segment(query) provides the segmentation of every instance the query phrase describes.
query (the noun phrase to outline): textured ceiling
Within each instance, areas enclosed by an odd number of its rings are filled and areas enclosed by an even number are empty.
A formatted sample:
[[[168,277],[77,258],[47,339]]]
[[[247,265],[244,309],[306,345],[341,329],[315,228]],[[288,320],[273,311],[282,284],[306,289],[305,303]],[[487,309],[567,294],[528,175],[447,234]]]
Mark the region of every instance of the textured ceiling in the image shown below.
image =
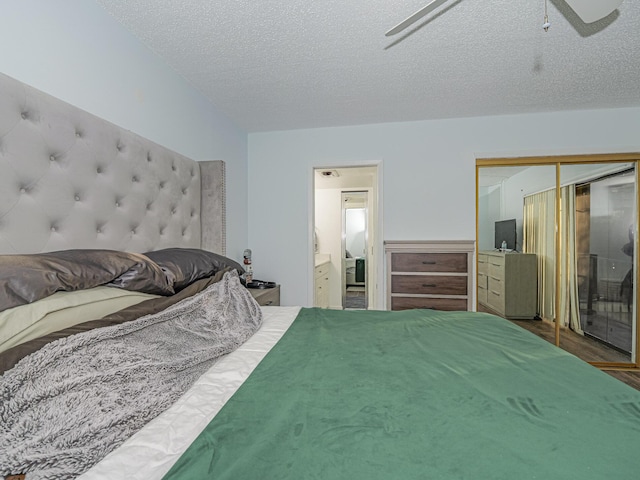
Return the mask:
[[[549,111],[640,106],[640,0],[626,0],[611,16],[586,26],[562,0],[548,0],[550,31],[543,32],[544,0],[449,0],[401,34],[386,38],[386,31],[425,5],[429,0],[323,0],[319,1],[297,0],[97,0],[100,5],[194,86],[237,125],[250,132],[416,120]]]

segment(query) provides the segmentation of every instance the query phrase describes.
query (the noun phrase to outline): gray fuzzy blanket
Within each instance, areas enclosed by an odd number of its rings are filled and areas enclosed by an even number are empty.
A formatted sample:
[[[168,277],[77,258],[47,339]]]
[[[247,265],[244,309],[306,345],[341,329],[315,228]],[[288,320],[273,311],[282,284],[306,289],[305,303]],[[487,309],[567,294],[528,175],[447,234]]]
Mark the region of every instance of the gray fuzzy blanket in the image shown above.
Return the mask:
[[[125,324],[95,330],[62,339],[47,345],[24,359],[0,378],[0,475],[26,473],[29,480],[74,478],[87,470],[178,399],[221,355],[231,352],[253,335],[262,323],[262,312],[248,291],[240,283],[236,272],[226,273],[221,281],[157,314],[149,315]]]

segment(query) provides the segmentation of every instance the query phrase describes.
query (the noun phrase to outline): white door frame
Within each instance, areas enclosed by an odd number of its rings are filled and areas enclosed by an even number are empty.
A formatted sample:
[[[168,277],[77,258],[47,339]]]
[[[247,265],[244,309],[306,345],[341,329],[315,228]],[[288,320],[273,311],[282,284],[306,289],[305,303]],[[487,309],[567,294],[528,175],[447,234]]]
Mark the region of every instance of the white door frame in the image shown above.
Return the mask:
[[[339,168],[376,167],[376,179],[372,188],[373,197],[372,201],[375,208],[373,218],[376,223],[373,227],[375,231],[373,241],[368,244],[375,264],[375,271],[371,273],[374,280],[372,287],[372,291],[369,297],[369,309],[385,310],[384,274],[383,213],[383,160],[365,162],[351,162],[340,165],[336,164],[325,164],[309,165],[309,171],[308,226],[308,273],[307,306],[313,306],[314,302],[315,280],[314,276],[315,260],[314,240],[315,218],[315,170],[329,170]]]

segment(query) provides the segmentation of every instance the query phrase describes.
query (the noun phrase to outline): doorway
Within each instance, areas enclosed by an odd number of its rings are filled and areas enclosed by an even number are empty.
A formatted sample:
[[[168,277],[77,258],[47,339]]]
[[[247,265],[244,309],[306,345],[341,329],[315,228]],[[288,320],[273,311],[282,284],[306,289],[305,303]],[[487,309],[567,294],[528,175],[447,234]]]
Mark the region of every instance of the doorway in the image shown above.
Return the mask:
[[[381,308],[378,287],[382,263],[382,247],[379,240],[379,181],[377,165],[314,168],[313,243],[314,270],[313,275],[314,306],[333,309],[356,308],[372,309]]]
[[[342,291],[342,304],[344,309],[366,309],[368,305],[366,266],[370,263],[368,244],[368,193],[364,191],[357,192],[342,191],[342,212],[343,224],[342,236],[343,240],[341,257],[343,262]]]

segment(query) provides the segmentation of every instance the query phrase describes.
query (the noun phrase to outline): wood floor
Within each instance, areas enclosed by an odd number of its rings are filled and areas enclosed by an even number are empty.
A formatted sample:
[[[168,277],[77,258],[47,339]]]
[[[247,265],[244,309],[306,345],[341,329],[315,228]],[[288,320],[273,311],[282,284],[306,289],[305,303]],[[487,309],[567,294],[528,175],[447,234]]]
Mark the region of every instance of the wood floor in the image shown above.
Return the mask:
[[[576,334],[568,330],[562,329],[560,337],[560,343],[562,348],[567,351],[586,361],[593,362],[601,361],[614,362],[629,362],[628,356],[593,339]],[[512,322],[532,332],[555,345],[555,335],[554,326],[550,323],[539,320],[509,320]],[[640,391],[640,371],[622,371],[602,370],[614,377]]]

